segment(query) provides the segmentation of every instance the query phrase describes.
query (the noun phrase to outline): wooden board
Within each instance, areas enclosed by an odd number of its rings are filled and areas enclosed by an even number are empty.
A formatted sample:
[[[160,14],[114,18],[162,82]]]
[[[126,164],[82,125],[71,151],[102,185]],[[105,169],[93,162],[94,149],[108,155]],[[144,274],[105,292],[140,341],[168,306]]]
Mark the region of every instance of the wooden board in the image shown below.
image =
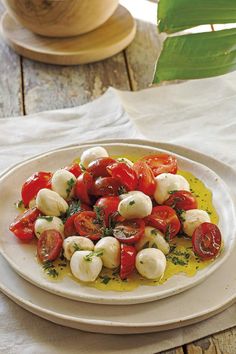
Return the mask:
[[[76,37],[60,38],[49,38],[36,35],[26,29],[12,19],[7,13],[3,15],[1,23],[2,33],[5,40],[16,52],[28,58],[47,63],[62,65],[73,65],[93,62],[107,58],[121,51],[129,45],[135,36],[136,28],[135,22],[129,11],[120,5],[110,19],[101,26],[93,31]]]

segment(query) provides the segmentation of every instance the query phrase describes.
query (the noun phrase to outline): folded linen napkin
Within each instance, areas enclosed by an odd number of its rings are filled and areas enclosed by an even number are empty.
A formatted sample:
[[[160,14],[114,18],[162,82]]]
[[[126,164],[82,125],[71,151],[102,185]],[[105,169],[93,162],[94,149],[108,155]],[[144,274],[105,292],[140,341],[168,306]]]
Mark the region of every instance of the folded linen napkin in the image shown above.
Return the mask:
[[[83,106],[63,110],[44,112],[21,118],[10,118],[0,119],[0,172],[10,165],[30,156],[66,145],[104,138],[144,138],[184,145],[208,154],[236,167],[236,72],[226,76],[149,89],[134,93],[119,91],[111,88],[100,98]],[[119,340],[118,336],[86,333],[53,324],[31,314],[20,308],[0,293],[0,353],[10,354],[23,353],[57,354],[64,353],[131,353],[140,354],[154,353],[169,349],[236,325],[236,304],[220,314],[210,319],[195,325],[155,334],[133,335],[126,336]]]

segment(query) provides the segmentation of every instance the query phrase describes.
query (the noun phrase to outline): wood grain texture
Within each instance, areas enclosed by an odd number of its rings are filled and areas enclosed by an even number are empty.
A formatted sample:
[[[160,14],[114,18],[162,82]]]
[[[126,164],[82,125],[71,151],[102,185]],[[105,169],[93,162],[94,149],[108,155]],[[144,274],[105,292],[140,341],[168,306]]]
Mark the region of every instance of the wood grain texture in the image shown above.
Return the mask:
[[[48,65],[23,59],[24,92],[25,94],[25,109],[27,114],[45,110],[56,109],[75,106],[83,104],[103,94],[110,85],[120,89],[129,90],[129,85],[123,52],[113,57],[98,63],[71,67],[67,66],[58,66]]]
[[[40,36],[33,33],[14,21],[11,16],[7,13],[2,17],[1,26],[2,33],[7,43],[19,54],[30,59],[46,63],[61,65],[74,65],[95,62],[108,58],[118,53],[128,46],[135,36],[136,28],[135,21],[126,8],[119,6],[113,14],[103,25],[91,32],[77,36],[65,38],[45,37]]]
[[[136,36],[134,40],[131,44],[125,51],[126,56],[127,60],[127,64],[132,88],[134,91],[145,88],[151,85],[154,73],[155,65],[157,58],[160,54],[162,42],[162,37],[157,35],[157,28],[155,23],[152,23],[156,20],[150,22],[149,23],[147,19],[148,15],[147,16],[143,10],[143,19],[137,19],[137,32]],[[150,2],[147,2],[147,4],[150,8],[149,12],[154,12],[154,18],[156,13],[156,5],[154,1]],[[142,17],[141,11],[139,14],[138,12],[138,17]]]
[[[0,37],[0,118],[8,116],[14,116],[19,115],[23,113],[23,106],[21,84],[21,72],[20,57],[17,55],[10,49],[8,47]],[[0,15],[1,17],[4,11],[3,6],[0,1]]]
[[[235,354],[236,352],[236,328],[233,328],[209,337],[204,338],[195,342],[191,344],[187,345],[187,353],[190,354]]]

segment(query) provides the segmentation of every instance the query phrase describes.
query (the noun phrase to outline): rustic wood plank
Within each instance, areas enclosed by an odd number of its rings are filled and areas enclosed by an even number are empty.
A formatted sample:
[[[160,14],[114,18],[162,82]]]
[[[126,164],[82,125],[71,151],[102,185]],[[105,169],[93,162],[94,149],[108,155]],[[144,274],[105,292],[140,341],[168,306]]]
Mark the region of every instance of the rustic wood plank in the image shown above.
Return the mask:
[[[143,5],[147,6],[147,11],[142,10],[142,1],[140,1],[140,10],[134,7],[135,4],[129,6],[130,11],[136,17],[137,27],[137,33],[135,39],[125,51],[132,90],[139,90],[148,87],[152,82],[156,61],[159,54],[160,54],[163,37],[157,34],[156,19],[156,13],[157,9],[156,0],[151,2],[147,1],[143,1]]]
[[[162,352],[159,354],[184,354],[184,351],[182,347],[177,347],[179,348],[175,348],[171,350]]]
[[[232,354],[236,353],[236,327],[220,333],[219,333],[209,337],[204,338],[195,342],[191,344],[187,345],[187,353],[190,354]]]
[[[120,89],[130,90],[130,88],[123,52],[113,57],[104,61],[92,64],[76,66],[61,66],[49,65],[31,61],[27,59],[23,59],[24,88],[25,98],[25,109],[27,114],[44,110],[57,109],[80,105],[89,101],[103,94],[110,85]]]
[[[11,50],[4,42],[2,38],[0,38],[0,117],[11,116],[15,116],[23,114],[23,104],[22,91],[21,68],[21,64],[20,57]],[[1,2],[0,3],[0,18],[5,11]]]

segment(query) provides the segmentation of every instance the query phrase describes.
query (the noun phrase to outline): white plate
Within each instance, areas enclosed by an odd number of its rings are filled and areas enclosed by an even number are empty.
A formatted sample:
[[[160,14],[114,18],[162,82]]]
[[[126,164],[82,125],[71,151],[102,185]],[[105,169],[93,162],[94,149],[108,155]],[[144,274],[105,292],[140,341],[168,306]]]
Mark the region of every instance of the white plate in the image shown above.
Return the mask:
[[[81,303],[72,300],[64,299],[44,291],[24,280],[16,274],[4,259],[0,255],[0,289],[10,298],[24,308],[37,315],[51,321],[62,325],[92,332],[120,334],[145,333],[165,330],[179,327],[194,323],[207,318],[221,311],[235,301],[236,297],[236,277],[235,273],[236,261],[234,254],[231,254],[218,271],[208,277],[205,281],[193,288],[183,293],[173,297],[149,303],[130,306],[112,306]],[[236,206],[236,193],[234,187],[236,177],[236,173],[227,166],[213,159],[206,156],[181,147],[169,144],[151,143],[142,141],[146,145],[150,144],[157,147],[164,148],[208,165],[223,178],[232,190],[232,196]]]
[[[41,288],[58,295],[72,299],[87,302],[103,304],[132,304],[143,303],[174,295],[196,285],[205,279],[223,264],[223,263],[229,256],[235,242],[235,214],[232,200],[227,187],[220,177],[207,167],[201,164],[177,155],[179,166],[180,168],[191,172],[197,177],[202,180],[213,193],[213,202],[220,217],[219,226],[223,235],[224,241],[224,250],[218,259],[208,267],[198,272],[194,277],[190,277],[180,274],[171,278],[165,284],[158,286],[142,286],[130,292],[102,291],[79,284],[67,276],[61,281],[53,282],[43,276],[42,272],[35,258],[35,246],[31,244],[23,244],[16,239],[8,230],[8,226],[10,222],[16,214],[14,203],[19,197],[19,192],[22,184],[28,176],[36,171],[43,170],[55,170],[70,163],[74,158],[80,156],[81,152],[92,145],[75,146],[68,147],[35,157],[24,162],[16,166],[2,176],[0,180],[0,210],[2,221],[0,228],[1,235],[0,240],[0,250],[2,254],[9,263],[22,277]],[[153,147],[147,147],[140,145],[121,143],[112,143],[108,144],[104,143],[103,146],[106,147],[110,155],[120,155],[143,156],[160,150]]]

